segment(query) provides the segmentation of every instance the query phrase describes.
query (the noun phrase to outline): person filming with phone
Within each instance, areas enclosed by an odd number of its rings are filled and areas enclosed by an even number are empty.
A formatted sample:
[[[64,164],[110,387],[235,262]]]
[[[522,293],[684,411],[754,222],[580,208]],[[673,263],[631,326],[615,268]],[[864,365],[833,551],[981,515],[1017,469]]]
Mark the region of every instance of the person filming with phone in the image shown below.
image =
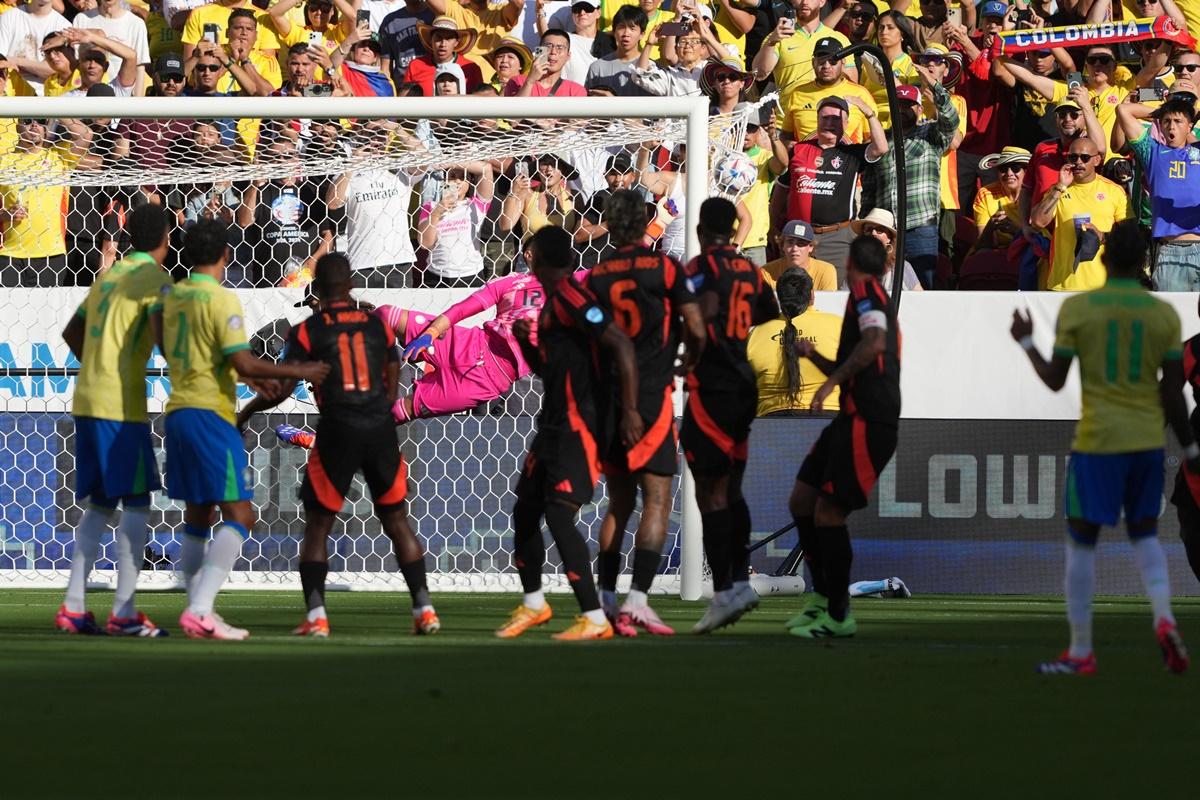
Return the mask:
[[[503,95],[511,97],[587,97],[587,90],[580,84],[563,77],[562,72],[570,60],[571,52],[571,39],[565,30],[550,28],[542,34],[539,47],[534,50],[528,73],[514,76],[505,84]]]

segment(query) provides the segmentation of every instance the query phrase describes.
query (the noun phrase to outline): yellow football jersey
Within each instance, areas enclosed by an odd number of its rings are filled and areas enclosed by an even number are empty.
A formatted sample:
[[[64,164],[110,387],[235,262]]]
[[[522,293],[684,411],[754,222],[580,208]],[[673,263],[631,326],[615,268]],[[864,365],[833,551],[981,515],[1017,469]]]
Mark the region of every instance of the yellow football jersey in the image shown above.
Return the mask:
[[[815,71],[812,63],[814,46],[821,38],[830,37],[836,39],[844,46],[849,46],[849,41],[843,34],[821,24],[811,33],[799,29],[789,38],[775,45],[778,61],[773,71],[775,80],[780,92],[780,104],[785,110],[789,108],[792,92],[798,87],[815,79]],[[847,66],[854,67],[853,58],[848,58],[843,62]]]
[[[1159,368],[1164,361],[1182,359],[1181,323],[1173,307],[1151,295],[1135,281],[1110,279],[1102,288],[1066,299],[1059,312],[1054,354],[1079,359],[1082,394],[1082,411],[1073,447],[1076,452],[1100,454],[1139,452],[1165,446],[1164,417],[1159,391]]]
[[[208,275],[193,273],[185,280],[175,285],[164,301],[163,316],[165,356],[170,370],[171,392],[166,411],[188,408],[212,410],[232,424],[236,424],[236,372],[228,357],[239,351],[249,349],[242,306],[235,293]]]
[[[0,186],[0,201],[8,210],[22,206],[27,213],[27,217],[3,230],[3,243],[0,247],[0,255],[21,259],[38,258],[65,254],[66,250],[65,235],[66,199],[68,191],[65,186],[12,184]],[[0,153],[0,173],[59,176],[70,172],[78,159],[71,151],[68,143],[26,151],[16,150]]]
[[[788,102],[783,104],[785,115],[782,124],[783,131],[794,135],[797,140],[802,140],[816,133],[818,121],[818,104],[827,97],[856,97],[877,112],[874,99],[867,89],[847,79],[843,79],[832,86],[822,86],[814,81],[800,86],[790,93]],[[859,107],[851,105],[844,133],[845,138],[852,143],[861,143],[869,139],[869,122]]]
[[[816,391],[827,378],[809,359],[799,359],[801,385],[794,404],[788,401],[787,380],[781,344],[785,321],[776,319],[755,327],[751,332],[747,348],[748,359],[755,374],[759,397],[757,415],[761,416],[781,410],[808,410]],[[821,354],[831,358],[836,355],[842,324],[841,317],[809,307],[804,313],[793,318],[792,323],[797,330],[798,338],[812,341]],[[837,411],[840,407],[840,390],[835,389],[824,405],[825,411]]]
[[[95,281],[76,313],[85,321],[85,335],[79,375],[73,398],[72,413],[77,416],[129,422],[147,421],[145,368],[154,345],[150,316],[162,309],[163,299],[172,286],[171,277],[146,253],[136,252],[115,264]]]
[[[1073,183],[1063,194],[1055,208],[1055,224],[1051,247],[1051,265],[1047,285],[1051,290],[1086,291],[1104,286],[1107,272],[1100,261],[1105,247],[1101,244],[1093,259],[1076,261],[1077,225],[1086,221],[1104,233],[1110,231],[1115,223],[1130,217],[1128,198],[1123,188],[1097,174],[1089,183]]]

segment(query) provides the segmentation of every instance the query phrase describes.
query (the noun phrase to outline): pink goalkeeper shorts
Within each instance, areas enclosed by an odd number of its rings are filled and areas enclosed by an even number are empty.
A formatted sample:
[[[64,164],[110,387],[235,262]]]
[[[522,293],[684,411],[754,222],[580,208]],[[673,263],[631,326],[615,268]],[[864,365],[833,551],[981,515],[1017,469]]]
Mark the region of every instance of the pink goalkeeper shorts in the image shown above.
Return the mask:
[[[462,412],[498,398],[511,388],[516,378],[514,365],[495,349],[508,346],[501,338],[490,335],[483,328],[454,325],[439,339],[435,340],[433,353],[427,353],[424,362],[425,372],[415,383],[412,395],[415,417],[431,417]],[[404,341],[413,341],[435,317],[421,312],[409,311]]]

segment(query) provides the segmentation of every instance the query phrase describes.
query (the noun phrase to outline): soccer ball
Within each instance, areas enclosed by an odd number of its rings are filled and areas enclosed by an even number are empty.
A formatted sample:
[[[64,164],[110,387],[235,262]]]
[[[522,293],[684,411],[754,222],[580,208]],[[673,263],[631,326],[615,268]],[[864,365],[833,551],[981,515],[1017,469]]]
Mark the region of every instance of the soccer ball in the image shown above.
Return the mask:
[[[748,157],[742,154],[734,153],[721,158],[716,164],[713,171],[713,177],[717,193],[736,198],[747,192],[758,178],[758,169]]]

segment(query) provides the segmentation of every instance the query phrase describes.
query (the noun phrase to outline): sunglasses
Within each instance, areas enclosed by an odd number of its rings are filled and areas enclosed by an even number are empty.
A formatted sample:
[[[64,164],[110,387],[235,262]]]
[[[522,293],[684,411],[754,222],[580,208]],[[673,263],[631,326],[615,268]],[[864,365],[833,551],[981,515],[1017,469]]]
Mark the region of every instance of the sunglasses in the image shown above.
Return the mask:
[[[1183,71],[1190,72],[1200,70],[1200,64],[1179,64],[1176,68]]]
[[[218,64],[214,65],[209,65],[199,64],[194,68],[198,71],[203,72],[217,72],[221,70],[222,66]]]
[[[945,64],[945,58],[941,56],[921,56],[916,59],[916,63],[923,66],[932,65],[940,65]]]
[[[734,73],[727,72],[718,74],[714,78],[715,83],[729,82],[741,82],[741,77]]]
[[[35,124],[45,127],[48,125],[49,120],[46,118],[28,118],[21,121],[24,125]]]
[[[1055,112],[1060,119],[1075,119],[1080,117],[1081,112],[1077,110],[1063,110]]]
[[[868,13],[862,12],[854,12],[850,14],[850,18],[857,20],[862,20],[867,19],[872,20],[876,18],[876,15]]]
[[[1011,164],[1008,164],[997,167],[998,173],[1007,173],[1018,174],[1025,169],[1025,165]]]
[[[1087,63],[1093,65],[1099,65],[1112,63],[1114,60],[1112,56],[1104,55],[1097,56],[1089,56],[1085,59]]]
[[[1070,153],[1065,156],[1065,161],[1072,163],[1088,163],[1093,157],[1094,155],[1082,153]]]
[[[840,63],[839,59],[833,56],[824,55],[826,56],[814,56],[813,61],[814,65],[818,66],[833,65]]]
[[[185,81],[185,77],[183,75],[173,74],[168,75],[160,75],[159,78],[160,82],[165,83],[181,83]]]

